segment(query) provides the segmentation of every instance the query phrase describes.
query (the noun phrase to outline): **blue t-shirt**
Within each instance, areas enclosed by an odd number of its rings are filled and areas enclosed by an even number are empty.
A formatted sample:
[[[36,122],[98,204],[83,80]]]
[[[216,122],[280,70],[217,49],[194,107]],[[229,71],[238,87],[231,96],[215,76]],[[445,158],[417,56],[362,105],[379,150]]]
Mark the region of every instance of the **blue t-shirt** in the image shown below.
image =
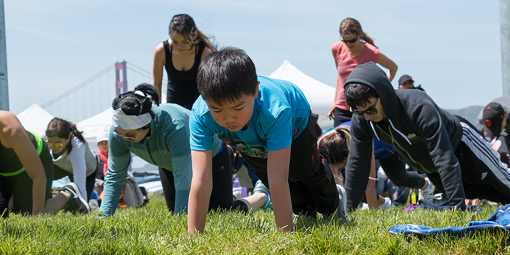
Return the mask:
[[[395,148],[391,145],[386,144],[374,138],[373,137],[374,149],[374,153],[375,159],[384,159],[394,154],[395,150]],[[348,121],[343,123],[336,127],[344,126],[348,126],[350,130],[351,122],[352,121]]]
[[[302,91],[295,85],[290,82],[258,76],[259,86],[258,96],[254,101],[254,109],[247,129],[238,131],[230,131],[216,123],[212,116],[206,103],[202,96],[197,99],[193,106],[189,120],[190,132],[190,148],[193,150],[211,150],[214,134],[218,134],[219,138],[226,141],[231,141],[231,145],[236,147],[239,151],[254,157],[263,158],[267,158],[267,151],[282,149],[291,145],[292,141],[303,131],[306,126],[310,112],[310,107]]]

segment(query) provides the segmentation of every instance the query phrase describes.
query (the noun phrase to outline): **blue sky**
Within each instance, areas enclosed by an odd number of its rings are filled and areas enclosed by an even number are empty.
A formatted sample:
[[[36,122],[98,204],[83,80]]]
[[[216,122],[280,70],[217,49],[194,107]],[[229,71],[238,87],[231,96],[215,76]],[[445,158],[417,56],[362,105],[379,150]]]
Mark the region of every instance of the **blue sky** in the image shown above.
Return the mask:
[[[392,84],[397,87],[397,79],[404,74],[412,75],[416,85],[421,84],[440,107],[454,109],[475,105],[485,105],[492,99],[502,95],[499,11],[499,1],[438,1],[345,1],[341,0],[329,1],[273,0],[243,1],[225,0],[213,1],[101,0],[75,1],[63,0],[27,1],[5,0],[5,7],[10,109],[16,115],[34,103],[41,105],[86,80],[115,62],[124,60],[151,72],[154,48],[157,44],[168,38],[168,24],[174,14],[189,13],[203,32],[215,36],[215,42],[220,46],[233,46],[244,49],[252,58],[260,75],[269,75],[286,60],[313,78],[330,85],[335,85],[336,72],[330,46],[339,40],[338,26],[345,17],[352,17],[359,20],[365,32],[375,39],[375,44],[400,67]],[[102,91],[98,90],[87,99],[87,104],[95,105]]]

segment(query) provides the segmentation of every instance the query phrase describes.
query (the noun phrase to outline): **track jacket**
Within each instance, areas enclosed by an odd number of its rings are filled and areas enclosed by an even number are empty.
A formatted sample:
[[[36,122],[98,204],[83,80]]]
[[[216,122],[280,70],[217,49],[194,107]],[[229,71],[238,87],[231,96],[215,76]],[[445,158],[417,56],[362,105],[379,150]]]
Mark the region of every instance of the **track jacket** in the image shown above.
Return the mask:
[[[400,155],[399,159],[411,166],[426,173],[432,173],[439,172],[450,206],[465,208],[464,199],[465,195],[461,179],[461,172],[460,165],[454,153],[461,140],[462,130],[460,122],[449,113],[439,108],[427,94],[417,90],[395,90],[392,86],[385,73],[373,63],[367,63],[356,67],[346,80],[346,84],[357,83],[370,87],[380,96],[388,122],[387,126],[374,122],[365,120],[364,115],[353,115],[351,129],[352,140],[350,146],[350,152],[346,169],[346,181],[345,186],[347,194],[347,210],[355,209],[362,199],[369,180],[371,150],[373,137],[385,143],[393,145]]]

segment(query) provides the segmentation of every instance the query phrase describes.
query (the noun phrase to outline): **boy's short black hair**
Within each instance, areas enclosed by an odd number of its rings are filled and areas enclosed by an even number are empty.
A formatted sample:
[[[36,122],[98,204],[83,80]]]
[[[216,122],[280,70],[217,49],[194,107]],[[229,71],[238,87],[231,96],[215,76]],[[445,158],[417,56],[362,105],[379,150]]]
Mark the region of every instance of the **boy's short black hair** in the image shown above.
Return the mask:
[[[241,98],[242,94],[249,95],[255,95],[257,84],[257,76],[255,66],[253,62],[250,58],[243,50],[232,47],[227,47],[215,52],[213,52],[206,56],[200,65],[198,72],[197,79],[198,88],[199,92],[205,100],[211,100],[220,106],[227,102],[232,103]]]
[[[372,89],[368,86],[363,85],[358,83],[347,83],[344,88],[344,93],[347,103],[351,108],[355,110],[360,107],[364,107],[365,105],[370,103],[369,99],[370,97],[379,98],[378,94]]]

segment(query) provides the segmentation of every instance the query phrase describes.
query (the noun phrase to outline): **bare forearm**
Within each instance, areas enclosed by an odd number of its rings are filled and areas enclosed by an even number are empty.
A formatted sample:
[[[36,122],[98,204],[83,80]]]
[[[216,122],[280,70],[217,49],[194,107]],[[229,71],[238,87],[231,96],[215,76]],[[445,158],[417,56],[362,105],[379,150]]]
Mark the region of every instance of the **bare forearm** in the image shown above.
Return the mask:
[[[46,184],[47,180],[45,175],[42,175],[37,177],[33,179],[33,193],[32,197],[33,201],[32,214],[34,215],[38,215],[42,213],[43,213],[44,209],[45,201],[46,188]]]
[[[292,206],[290,196],[290,191],[287,180],[281,182],[274,182],[274,184],[270,183],[270,188],[272,196],[271,196],[273,203],[273,208],[275,216],[277,227],[285,231],[292,231],[293,227],[292,210]]]
[[[196,231],[200,232],[204,231],[207,215],[209,204],[210,197],[212,190],[212,185],[202,183],[192,184],[192,187],[190,193],[188,209],[188,232],[193,235]]]
[[[369,206],[369,208],[374,209],[372,208],[378,209],[378,200],[377,193],[374,180],[369,180],[369,182],[366,191],[366,195],[367,203]]]
[[[153,84],[156,89],[156,90],[159,95],[159,103],[161,103],[162,97],[162,93],[161,88],[162,90],[162,83],[160,79],[159,82],[156,80],[155,79]]]
[[[396,75],[397,69],[391,70],[391,69],[387,72],[387,76],[390,82],[394,79],[395,75]]]

